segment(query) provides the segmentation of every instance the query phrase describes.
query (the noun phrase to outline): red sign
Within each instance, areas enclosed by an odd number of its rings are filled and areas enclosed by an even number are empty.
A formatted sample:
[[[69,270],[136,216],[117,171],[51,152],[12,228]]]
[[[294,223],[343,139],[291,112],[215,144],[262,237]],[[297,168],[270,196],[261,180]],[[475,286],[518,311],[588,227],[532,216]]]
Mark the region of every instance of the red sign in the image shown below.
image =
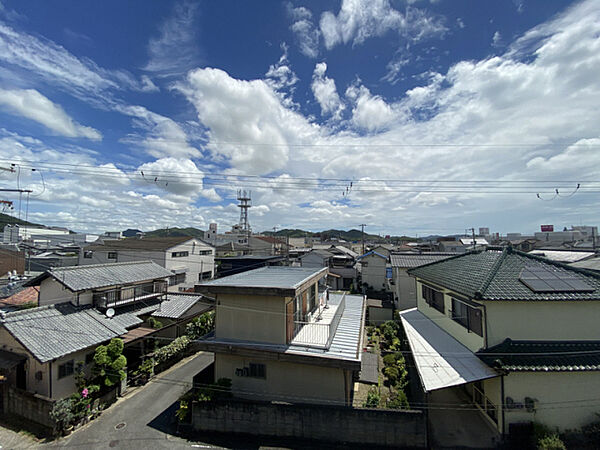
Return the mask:
[[[554,226],[552,225],[541,225],[541,232],[553,232],[554,230]]]

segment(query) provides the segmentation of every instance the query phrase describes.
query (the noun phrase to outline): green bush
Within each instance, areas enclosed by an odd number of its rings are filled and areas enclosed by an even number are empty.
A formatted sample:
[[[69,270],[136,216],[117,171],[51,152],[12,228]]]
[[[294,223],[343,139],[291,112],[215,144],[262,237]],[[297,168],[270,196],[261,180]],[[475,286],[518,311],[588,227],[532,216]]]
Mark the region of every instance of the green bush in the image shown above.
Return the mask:
[[[409,409],[409,403],[406,394],[402,389],[398,391],[393,393],[387,403],[386,407],[392,409]]]
[[[56,428],[58,432],[64,431],[69,424],[73,421],[74,417],[72,410],[72,401],[69,397],[55,402],[52,409],[49,414],[50,418],[56,423]]]
[[[392,353],[385,355],[383,358],[383,362],[385,366],[392,366],[396,364],[397,358],[397,354],[393,353]]]
[[[227,378],[220,378],[216,382],[204,387],[198,389],[197,400],[199,401],[208,402],[224,398],[228,398],[231,397],[231,379]]]
[[[562,441],[557,434],[551,434],[553,435],[548,435],[538,440],[537,445],[537,450],[566,450],[566,446]]]
[[[163,326],[161,322],[155,318],[151,316],[146,320],[146,321],[151,328],[155,329],[159,329]]]
[[[372,387],[371,387],[367,395],[367,398],[363,405],[364,407],[371,408],[376,408],[379,406],[380,400],[380,395],[376,387],[374,386]]]
[[[394,365],[390,366],[388,366],[383,369],[383,373],[388,380],[390,385],[395,385],[398,381],[400,376],[400,372],[398,368]]]
[[[191,340],[197,339],[201,337],[214,330],[214,318],[215,316],[214,311],[209,311],[196,318],[186,326],[186,335],[190,337]]]
[[[122,353],[123,349],[123,341],[118,338],[113,338],[108,345],[101,345],[96,348],[94,359],[95,364],[92,369],[92,373],[97,379],[98,384],[106,386],[112,386],[124,379],[126,377],[125,368],[127,364],[127,360]]]
[[[154,353],[154,359],[157,365],[164,362],[177,355],[183,352],[187,348],[191,341],[190,336],[184,335],[174,340],[169,344],[156,350]]]

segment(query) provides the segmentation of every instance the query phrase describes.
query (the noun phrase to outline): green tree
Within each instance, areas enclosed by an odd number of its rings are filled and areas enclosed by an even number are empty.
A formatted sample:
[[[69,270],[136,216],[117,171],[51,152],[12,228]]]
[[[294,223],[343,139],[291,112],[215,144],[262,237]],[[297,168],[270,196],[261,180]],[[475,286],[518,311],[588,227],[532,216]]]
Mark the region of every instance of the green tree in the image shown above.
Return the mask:
[[[196,318],[186,326],[186,334],[193,340],[205,335],[214,329],[214,312],[210,311]]]
[[[124,379],[126,377],[125,368],[127,364],[127,360],[122,353],[124,345],[122,340],[118,338],[113,338],[108,345],[101,345],[97,347],[94,357],[94,363],[93,372],[94,376],[98,378],[98,384],[106,386],[112,386]]]

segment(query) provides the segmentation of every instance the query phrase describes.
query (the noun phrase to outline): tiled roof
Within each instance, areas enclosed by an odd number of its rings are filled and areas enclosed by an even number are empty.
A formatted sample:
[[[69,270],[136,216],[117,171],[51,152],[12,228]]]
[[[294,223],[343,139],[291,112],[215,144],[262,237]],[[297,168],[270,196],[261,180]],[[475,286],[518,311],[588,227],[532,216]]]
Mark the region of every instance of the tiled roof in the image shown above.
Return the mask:
[[[189,236],[181,236],[179,237],[147,238],[137,239],[139,238],[132,238],[117,240],[106,240],[104,244],[94,244],[86,247],[85,250],[137,250],[160,251],[165,251],[175,246],[197,238]]]
[[[203,283],[197,283],[196,286],[216,286],[239,287],[278,288],[289,288],[294,289],[310,278],[318,274],[324,268],[305,268],[274,266],[268,266],[244,272]]]
[[[37,287],[31,286],[32,287],[27,287],[12,295],[6,298],[0,300],[0,309],[4,306],[18,306],[29,303],[36,303],[37,305],[39,291]]]
[[[95,346],[126,333],[125,324],[127,317],[117,316],[110,320],[91,307],[76,307],[69,303],[60,303],[6,314],[1,323],[36,359],[43,363],[50,361],[83,349]],[[120,317],[117,321],[116,317]]]
[[[53,268],[36,278],[26,284],[38,284],[44,279],[51,276],[74,292],[116,285],[121,285],[150,280],[165,278],[171,276],[172,272],[160,266],[152,261],[138,261],[130,262],[102,264]]]
[[[434,262],[440,261],[456,255],[456,253],[425,253],[421,254],[412,252],[408,253],[392,253],[390,256],[392,267],[410,268],[417,267]]]
[[[600,341],[513,341],[508,339],[500,344],[477,353],[479,357],[490,366],[510,371],[600,371]]]
[[[594,258],[588,259],[584,261],[580,261],[573,263],[569,264],[573,267],[591,270],[598,271],[600,271],[600,257],[598,257]]]
[[[506,248],[502,250],[489,249],[485,251],[467,253],[438,262],[431,263],[417,268],[409,269],[408,273],[412,275],[469,297],[484,300],[600,300],[600,275],[514,250]],[[559,275],[563,273],[575,274],[577,278],[591,286],[594,290],[590,292],[534,292],[519,280],[520,274],[524,267],[544,267]]]
[[[201,295],[168,294],[167,294],[167,300],[162,302],[159,309],[158,309],[151,315],[157,317],[162,317],[176,319],[182,316],[202,299]],[[213,305],[206,304],[206,308],[208,309]]]

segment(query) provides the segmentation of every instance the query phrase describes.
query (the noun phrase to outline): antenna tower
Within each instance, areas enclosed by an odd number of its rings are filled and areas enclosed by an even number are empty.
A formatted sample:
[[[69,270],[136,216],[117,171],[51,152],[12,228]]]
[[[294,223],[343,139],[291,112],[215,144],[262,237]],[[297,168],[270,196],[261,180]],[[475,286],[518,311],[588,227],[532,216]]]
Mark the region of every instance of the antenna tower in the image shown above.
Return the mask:
[[[243,232],[248,232],[249,234],[251,230],[248,219],[248,210],[251,206],[251,191],[243,190],[237,190],[237,199],[240,203],[238,205],[240,208],[240,217],[239,226]]]

